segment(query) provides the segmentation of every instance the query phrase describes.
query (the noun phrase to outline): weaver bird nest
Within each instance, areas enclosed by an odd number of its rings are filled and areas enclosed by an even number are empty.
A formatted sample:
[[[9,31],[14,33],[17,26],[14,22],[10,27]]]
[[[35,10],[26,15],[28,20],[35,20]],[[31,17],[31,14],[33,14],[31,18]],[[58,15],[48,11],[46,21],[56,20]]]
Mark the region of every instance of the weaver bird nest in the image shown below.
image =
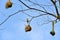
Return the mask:
[[[55,31],[51,31],[50,33],[53,37],[55,35]]]
[[[12,7],[12,2],[9,0],[8,0],[5,5],[6,8],[8,8]]]
[[[32,29],[30,25],[26,25],[25,28],[25,32],[28,32],[32,30],[30,29]]]

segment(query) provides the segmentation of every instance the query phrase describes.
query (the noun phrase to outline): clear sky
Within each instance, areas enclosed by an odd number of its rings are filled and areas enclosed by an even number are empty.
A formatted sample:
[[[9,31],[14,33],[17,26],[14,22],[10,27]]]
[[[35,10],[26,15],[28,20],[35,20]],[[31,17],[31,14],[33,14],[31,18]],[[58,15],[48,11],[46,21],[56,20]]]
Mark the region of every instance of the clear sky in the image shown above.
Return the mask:
[[[60,23],[59,21],[56,25],[55,23],[55,32],[56,32],[55,36],[50,35],[51,27],[52,27],[51,23],[50,23],[43,25],[39,25],[42,24],[42,22],[46,22],[46,21],[48,18],[44,16],[42,17],[40,17],[33,19],[30,25],[31,25],[32,29],[30,32],[25,32],[24,28],[25,28],[26,23],[27,25],[26,21],[26,18],[30,18],[28,19],[32,18],[28,16],[22,12],[19,12],[19,13],[11,17],[2,25],[0,25],[0,30],[1,28],[0,33],[0,40],[60,40],[60,25],[59,27]],[[11,0],[13,4],[13,6],[11,8],[7,9],[5,7],[5,3],[8,1],[6,0],[0,0],[0,23],[4,21],[4,19],[6,19],[9,15],[14,13],[18,11],[19,10],[26,9],[26,7],[17,0]],[[41,4],[46,4],[46,5],[51,3],[49,1],[51,0],[31,0],[34,2]],[[24,12],[33,16],[34,16],[38,15],[42,12],[32,11],[28,10],[30,11],[26,11]],[[28,5],[30,6],[31,5],[31,7],[32,7],[43,10],[42,8],[35,5],[30,4],[31,3],[26,0],[21,0],[24,2]],[[52,14],[54,12],[55,14],[55,12],[54,8],[50,6],[46,7],[48,6],[45,6],[48,11],[48,12],[52,12]],[[55,19],[53,18],[50,16],[51,19]],[[53,10],[53,12],[51,11]],[[49,9],[48,10],[48,8],[49,8]],[[52,9],[52,8],[53,8],[53,9]]]

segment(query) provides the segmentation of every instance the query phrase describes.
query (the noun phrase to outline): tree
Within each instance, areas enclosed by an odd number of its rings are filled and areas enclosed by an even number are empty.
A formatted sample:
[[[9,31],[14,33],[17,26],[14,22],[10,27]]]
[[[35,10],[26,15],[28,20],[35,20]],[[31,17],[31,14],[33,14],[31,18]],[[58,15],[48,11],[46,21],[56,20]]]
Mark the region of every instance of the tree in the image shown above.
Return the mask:
[[[32,18],[30,19],[31,20],[27,19],[27,21],[26,21],[29,26],[31,22],[34,18],[35,18],[39,17],[47,15],[46,16],[49,15],[47,16],[51,16],[55,18],[51,20],[48,20],[51,18],[47,19],[48,22],[47,23],[53,22],[52,23],[52,31],[50,32],[54,37],[55,33],[54,28],[54,24],[58,23],[59,20],[60,22],[60,16],[59,12],[60,6],[56,4],[58,4],[58,1],[60,4],[60,1],[56,0],[49,0],[50,4],[47,5],[47,1],[46,4],[42,3],[44,4],[36,3],[35,0],[34,1],[30,0],[27,0],[25,1],[30,3],[31,4],[27,4],[21,0],[18,0],[20,3],[24,5],[23,8],[24,8],[25,5],[26,9],[23,9],[20,10],[10,15],[2,22],[0,24],[1,25],[7,21],[8,19],[14,15],[19,14],[17,13],[22,12]],[[25,13],[25,11],[29,11],[27,10],[33,11],[37,12],[35,13],[40,12],[39,15],[35,16],[33,16],[29,14]],[[51,8],[50,10],[45,8],[47,7],[51,7],[52,5],[52,9],[56,12],[51,11],[53,12],[50,12]],[[12,5],[15,5],[11,3],[11,5],[7,7],[8,9],[12,7]],[[44,24],[46,24],[45,22]],[[9,1],[10,1],[11,0],[9,0]],[[43,1],[42,0],[42,2],[43,2]],[[22,5],[21,4],[21,6],[22,6]],[[36,6],[37,6],[37,7],[36,8]],[[49,11],[48,12],[48,10],[49,10]],[[33,12],[32,13],[33,15]],[[55,13],[56,13],[56,14],[55,15]],[[49,17],[47,17],[47,18],[48,18]]]

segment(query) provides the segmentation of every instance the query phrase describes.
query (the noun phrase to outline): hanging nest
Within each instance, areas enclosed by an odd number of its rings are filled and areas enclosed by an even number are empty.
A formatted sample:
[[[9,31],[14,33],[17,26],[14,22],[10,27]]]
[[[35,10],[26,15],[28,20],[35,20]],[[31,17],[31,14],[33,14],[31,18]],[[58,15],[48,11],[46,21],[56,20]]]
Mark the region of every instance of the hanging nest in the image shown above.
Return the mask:
[[[53,37],[55,35],[54,26],[54,21],[52,21],[52,31],[50,33]]]
[[[27,32],[31,31],[31,27],[32,26],[28,25],[26,26],[25,27],[25,32]]]
[[[12,2],[9,0],[8,0],[5,5],[6,8],[8,8],[12,7]]]
[[[52,31],[49,33],[53,36],[56,34],[54,33],[56,32]]]

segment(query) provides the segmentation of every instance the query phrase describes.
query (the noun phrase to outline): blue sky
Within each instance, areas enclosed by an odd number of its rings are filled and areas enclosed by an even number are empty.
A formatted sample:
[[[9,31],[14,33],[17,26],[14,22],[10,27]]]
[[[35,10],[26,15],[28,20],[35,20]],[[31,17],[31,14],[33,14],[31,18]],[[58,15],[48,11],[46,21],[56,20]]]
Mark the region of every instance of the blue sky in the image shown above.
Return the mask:
[[[30,19],[31,17],[30,17],[25,14],[24,13],[20,12],[17,14],[11,17],[3,25],[0,25],[0,29],[2,29],[0,30],[0,40],[60,40],[60,35],[59,34],[60,34],[60,31],[59,32],[60,28],[59,25],[60,25],[60,22],[57,23],[57,24],[55,24],[55,32],[56,32],[55,36],[52,36],[50,35],[51,27],[52,27],[51,23],[49,23],[44,25],[39,25],[42,24],[42,22],[46,22],[46,21],[48,18],[46,16],[43,16],[43,17],[39,17],[32,20],[31,24],[30,24],[32,28],[32,30],[30,32],[25,32],[24,28],[25,28],[25,25],[28,24],[26,23],[26,18],[29,18]],[[13,6],[11,8],[7,9],[5,8],[5,3],[7,2],[7,0],[0,0],[0,23],[5,20],[4,19],[6,19],[9,15],[14,13],[17,12],[18,10],[26,9],[26,7],[17,0],[11,0],[13,4]],[[47,4],[50,4],[50,2],[49,2],[50,0],[46,0],[44,1],[44,0],[39,0],[39,1],[38,0],[32,0],[33,2],[36,2],[41,4],[46,4],[47,5]],[[30,11],[29,9],[28,11],[25,11],[25,13],[32,15],[33,16],[39,15],[41,12],[37,12],[37,11]],[[38,8],[38,9],[44,10],[41,7],[35,6],[29,3],[27,0],[21,0],[26,3],[27,5],[32,5],[31,7]],[[53,13],[54,12],[55,13],[55,11],[54,8],[50,6],[50,7],[47,7],[45,6],[48,11],[48,12],[52,12]],[[51,18],[51,19],[55,19],[50,16],[49,18]],[[48,9],[48,8],[50,8]],[[53,12],[52,11],[53,10]],[[53,9],[52,8],[53,8]],[[52,10],[51,10],[52,9]],[[33,13],[33,14],[32,14]]]

